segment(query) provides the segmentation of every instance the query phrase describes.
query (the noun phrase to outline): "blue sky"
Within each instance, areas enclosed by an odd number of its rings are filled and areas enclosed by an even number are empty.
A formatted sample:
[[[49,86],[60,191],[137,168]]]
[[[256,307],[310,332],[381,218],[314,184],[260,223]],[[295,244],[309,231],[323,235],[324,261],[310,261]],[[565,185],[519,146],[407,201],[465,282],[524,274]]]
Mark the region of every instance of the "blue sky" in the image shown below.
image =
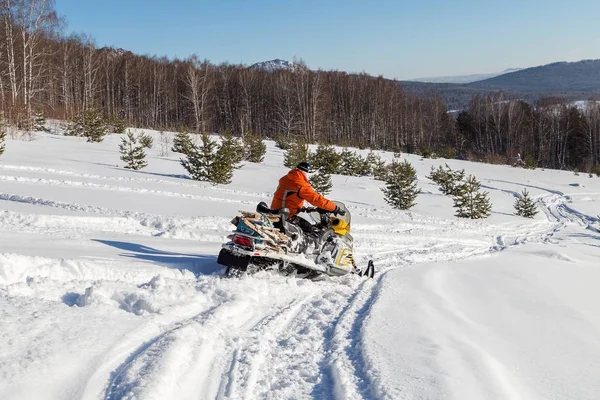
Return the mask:
[[[336,0],[56,0],[56,9],[67,21],[66,33],[85,33],[94,38],[98,46],[115,46],[143,54],[184,58],[194,53],[213,62],[251,63],[277,58],[291,60],[295,57],[303,59],[310,68],[335,69],[353,72],[364,72],[389,78],[408,79],[422,77],[494,72],[514,67],[529,67],[557,61],[574,61],[582,59],[600,58],[600,0],[413,0],[374,0],[370,1]]]

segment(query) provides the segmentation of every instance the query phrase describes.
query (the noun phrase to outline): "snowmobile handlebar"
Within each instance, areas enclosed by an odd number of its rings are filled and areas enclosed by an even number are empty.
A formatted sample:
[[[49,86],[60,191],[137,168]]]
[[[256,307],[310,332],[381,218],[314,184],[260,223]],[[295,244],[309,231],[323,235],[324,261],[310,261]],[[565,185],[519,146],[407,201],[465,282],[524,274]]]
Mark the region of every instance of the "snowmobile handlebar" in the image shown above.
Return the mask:
[[[302,207],[298,209],[298,213],[303,212],[309,213],[316,212],[320,214],[331,213],[331,211],[329,211],[316,207]]]
[[[298,209],[298,213],[303,212],[309,213],[316,212],[322,215],[324,214],[345,215],[345,211],[340,210],[338,206],[334,211],[330,211],[316,207],[302,207]]]

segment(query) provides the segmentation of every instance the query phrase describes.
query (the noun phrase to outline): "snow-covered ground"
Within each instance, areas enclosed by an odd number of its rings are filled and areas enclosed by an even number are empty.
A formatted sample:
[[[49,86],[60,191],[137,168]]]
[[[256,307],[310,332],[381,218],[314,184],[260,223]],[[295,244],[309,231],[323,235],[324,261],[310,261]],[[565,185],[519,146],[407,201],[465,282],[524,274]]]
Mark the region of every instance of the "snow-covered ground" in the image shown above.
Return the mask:
[[[83,139],[41,134],[32,142],[9,140],[0,165],[0,399],[598,399],[600,395],[600,234],[594,230],[600,197],[600,178],[570,172],[527,170],[448,160],[452,168],[463,168],[479,177],[494,203],[492,217],[482,221],[469,221],[453,217],[452,201],[425,177],[431,168],[447,161],[406,156],[417,169],[423,194],[410,212],[393,211],[382,199],[381,183],[368,178],[335,177],[331,198],[345,202],[352,213],[356,256],[361,263],[374,258],[378,274],[372,281],[353,276],[315,282],[266,274],[225,280],[215,258],[232,225],[228,222],[240,209],[252,210],[260,200],[268,201],[283,173],[282,152],[270,142],[264,164],[248,164],[236,172],[231,186],[213,186],[186,179],[176,156],[160,157],[157,148],[150,151],[149,167],[139,172],[123,170],[117,148],[121,137],[112,134],[101,144],[88,144]],[[539,200],[540,212],[532,221],[512,216],[515,193],[527,188]]]

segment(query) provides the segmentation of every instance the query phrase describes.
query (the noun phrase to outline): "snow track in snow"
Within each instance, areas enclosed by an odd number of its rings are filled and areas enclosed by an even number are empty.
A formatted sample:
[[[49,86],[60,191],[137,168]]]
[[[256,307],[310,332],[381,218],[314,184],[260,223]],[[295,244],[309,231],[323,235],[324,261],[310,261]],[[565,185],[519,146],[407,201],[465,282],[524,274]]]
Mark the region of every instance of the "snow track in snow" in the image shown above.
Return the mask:
[[[0,365],[0,397],[19,398],[22,392],[33,398],[66,396],[88,400],[147,399],[315,399],[396,399],[399,392],[369,348],[372,339],[366,331],[383,292],[403,291],[402,280],[389,277],[416,270],[418,265],[486,257],[501,250],[530,243],[553,243],[558,233],[572,226],[587,227],[598,220],[574,209],[563,191],[533,187],[547,192],[537,198],[548,219],[520,220],[505,215],[492,221],[467,221],[452,217],[450,213],[406,212],[391,210],[374,197],[381,197],[378,182],[345,177],[336,187],[352,214],[356,259],[363,266],[369,258],[375,261],[376,277],[372,280],[352,276],[311,281],[260,273],[252,277],[222,279],[212,274],[223,270],[215,263],[220,244],[231,230],[231,209],[253,210],[258,201],[267,200],[283,169],[255,179],[265,166],[249,165],[249,172],[230,187],[212,186],[182,178],[171,167],[144,175],[112,168],[114,161],[104,160],[79,172],[77,164],[52,168],[13,164],[0,165],[1,200],[6,207],[0,214],[0,241],[10,244],[0,252],[0,301],[15,322],[42,309],[49,325],[30,321],[39,331],[13,343],[6,351],[8,360],[24,360],[21,369],[11,369],[8,362]],[[510,391],[510,371],[478,342],[462,341],[452,331],[447,343],[472,358],[461,363],[467,375],[469,362],[482,367],[496,386],[489,394],[517,397],[526,390]],[[453,326],[465,321],[458,308],[451,308],[449,316],[431,308],[429,316]],[[516,192],[509,180],[489,179],[499,187],[486,186],[504,200]],[[573,261],[561,252],[543,249],[538,256]],[[434,190],[422,200],[433,201],[435,207],[448,200]],[[55,346],[60,357],[49,354],[47,342]],[[39,377],[56,369],[46,385]],[[434,282],[436,291],[443,294],[442,282]],[[195,216],[205,206],[209,216]],[[54,312],[61,329],[51,324]],[[76,329],[81,329],[76,344],[72,339]],[[16,327],[6,335],[18,337]],[[75,367],[60,369],[71,360]],[[84,329],[72,321],[86,321]]]

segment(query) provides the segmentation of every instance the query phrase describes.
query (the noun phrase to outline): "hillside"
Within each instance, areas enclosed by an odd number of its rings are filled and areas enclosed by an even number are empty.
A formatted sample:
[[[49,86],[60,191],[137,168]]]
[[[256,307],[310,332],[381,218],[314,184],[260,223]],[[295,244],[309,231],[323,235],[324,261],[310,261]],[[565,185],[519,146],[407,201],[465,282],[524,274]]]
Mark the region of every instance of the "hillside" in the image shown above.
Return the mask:
[[[595,60],[585,60],[577,62],[559,62],[537,67],[529,68],[468,84],[471,88],[494,89],[501,88],[508,91],[527,92],[549,92],[553,93],[570,92],[600,93],[600,59]]]
[[[241,210],[253,210],[259,201],[268,200],[284,173],[283,152],[270,141],[264,163],[249,163],[235,172],[232,185],[215,186],[186,179],[177,154],[159,155],[160,132],[145,131],[155,137],[156,147],[149,151],[148,168],[138,172],[123,169],[117,149],[121,135],[109,135],[101,144],[86,143],[83,138],[38,133],[35,141],[8,140],[6,153],[0,157],[0,310],[0,398],[4,400],[195,399],[563,399],[594,400],[600,392],[600,309],[597,220],[600,180],[566,171],[530,170],[452,160],[432,160],[403,154],[415,166],[422,191],[411,211],[394,211],[383,201],[382,183],[369,178],[335,176],[330,198],[344,202],[352,214],[352,232],[357,263],[373,258],[378,273],[372,281],[353,276],[312,281],[263,273],[253,277],[223,279],[215,256],[232,228],[229,220]],[[455,218],[451,198],[443,196],[426,176],[433,167],[445,163],[477,175],[494,204],[490,219],[474,221]],[[538,202],[540,213],[532,220],[513,216],[514,195],[526,187]],[[386,160],[392,160],[392,153],[381,153]]]
[[[600,60],[585,60],[577,62],[559,62],[537,67],[529,68],[483,80],[466,84],[440,83],[429,83],[409,81],[401,81],[400,85],[416,93],[431,96],[438,94],[447,101],[450,109],[462,109],[468,107],[474,94],[484,95],[492,91],[503,91],[509,96],[519,98],[532,103],[541,98],[554,96],[563,97],[569,100],[584,100],[593,96],[600,96]]]
[[[511,68],[500,72],[480,74],[474,74],[454,76],[430,77],[411,79],[410,81],[422,82],[435,83],[446,83],[465,84],[469,83],[483,80],[516,71],[520,70],[522,68]]]

